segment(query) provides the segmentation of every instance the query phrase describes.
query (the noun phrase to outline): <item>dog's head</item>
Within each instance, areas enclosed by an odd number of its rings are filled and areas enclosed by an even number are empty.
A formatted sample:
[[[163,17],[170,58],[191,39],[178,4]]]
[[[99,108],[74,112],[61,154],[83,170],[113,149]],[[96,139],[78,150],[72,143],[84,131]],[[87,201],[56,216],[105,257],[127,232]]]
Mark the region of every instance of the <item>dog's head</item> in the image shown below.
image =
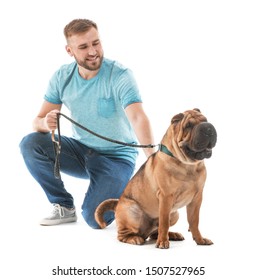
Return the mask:
[[[171,121],[171,124],[166,134],[163,139],[163,143],[174,155],[178,159],[183,162],[194,163],[202,160],[206,158],[210,158],[212,154],[212,148],[216,145],[217,139],[217,134],[216,130],[212,124],[208,122],[205,116],[201,113],[199,109],[195,109],[191,110],[188,110],[183,113],[178,114],[173,117]]]

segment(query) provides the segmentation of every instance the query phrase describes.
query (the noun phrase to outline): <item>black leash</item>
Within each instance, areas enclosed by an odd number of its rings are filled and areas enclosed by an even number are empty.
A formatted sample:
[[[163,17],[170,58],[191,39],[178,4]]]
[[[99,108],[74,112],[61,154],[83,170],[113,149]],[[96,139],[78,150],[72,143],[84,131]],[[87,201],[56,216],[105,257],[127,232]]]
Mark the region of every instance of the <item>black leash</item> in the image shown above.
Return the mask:
[[[54,171],[54,175],[58,180],[60,177],[60,168],[59,157],[61,149],[61,144],[60,123],[60,116],[62,116],[68,120],[75,125],[84,130],[97,137],[113,143],[119,144],[119,145],[132,147],[139,148],[153,148],[157,146],[160,146],[160,144],[153,144],[141,145],[129,143],[127,143],[109,138],[96,133],[82,125],[78,123],[64,114],[62,113],[57,113],[57,122],[58,140],[55,140],[54,130],[53,132],[52,130],[52,140],[54,145],[55,157]]]
[[[72,123],[79,127],[80,128],[86,131],[95,136],[110,142],[118,144],[125,146],[135,147],[140,148],[153,148],[160,145],[156,144],[158,145],[149,144],[145,145],[140,145],[128,143],[123,142],[106,137],[96,133],[89,129],[84,126],[83,126],[72,119],[66,116],[65,114],[61,113],[57,113],[57,124],[59,137],[60,139],[60,129],[59,131],[60,123],[59,121],[61,115],[62,116],[64,117]]]

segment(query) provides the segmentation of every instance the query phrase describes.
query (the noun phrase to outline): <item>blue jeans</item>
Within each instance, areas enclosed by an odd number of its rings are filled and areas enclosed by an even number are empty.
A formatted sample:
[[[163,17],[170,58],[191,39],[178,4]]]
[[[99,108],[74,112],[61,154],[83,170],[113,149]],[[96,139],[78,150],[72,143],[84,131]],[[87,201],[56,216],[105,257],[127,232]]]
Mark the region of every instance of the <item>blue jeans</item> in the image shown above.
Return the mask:
[[[82,205],[82,215],[88,225],[94,228],[100,228],[94,218],[94,213],[97,206],[103,201],[109,198],[119,198],[132,175],[135,167],[132,162],[123,159],[106,157],[98,153],[94,150],[84,145],[72,138],[61,136],[60,171],[66,174],[79,178],[89,179],[90,183]],[[54,177],[54,167],[55,155],[50,133],[44,133],[34,132],[24,137],[19,145],[26,165],[31,174],[34,178],[42,187],[49,201],[52,203],[60,204],[62,206],[70,208],[74,207],[74,203],[72,195],[65,189],[63,181]],[[114,219],[114,213],[109,211],[105,213],[105,220],[109,225]]]

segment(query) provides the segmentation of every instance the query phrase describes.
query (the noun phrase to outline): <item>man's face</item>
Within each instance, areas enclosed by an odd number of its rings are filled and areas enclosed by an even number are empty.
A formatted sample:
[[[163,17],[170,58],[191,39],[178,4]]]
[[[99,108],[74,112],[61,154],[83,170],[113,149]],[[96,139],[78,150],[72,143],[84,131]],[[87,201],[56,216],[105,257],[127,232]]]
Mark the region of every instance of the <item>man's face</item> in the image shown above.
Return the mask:
[[[72,36],[68,38],[68,45],[65,47],[70,56],[74,56],[75,59],[79,66],[80,66],[87,70],[91,71],[95,71],[99,69],[101,65],[103,58],[103,51],[101,43],[98,32],[95,28],[91,28],[90,30],[85,33],[77,34]]]

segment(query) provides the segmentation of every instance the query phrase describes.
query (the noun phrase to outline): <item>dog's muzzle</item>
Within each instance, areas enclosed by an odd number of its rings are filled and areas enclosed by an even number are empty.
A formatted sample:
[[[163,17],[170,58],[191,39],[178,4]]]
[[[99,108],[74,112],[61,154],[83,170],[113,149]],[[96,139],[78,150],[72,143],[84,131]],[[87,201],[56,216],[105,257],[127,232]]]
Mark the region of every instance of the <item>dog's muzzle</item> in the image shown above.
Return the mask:
[[[217,139],[217,133],[215,127],[210,123],[206,122],[202,122],[194,127],[191,136],[190,141],[186,143],[183,147],[183,148],[185,152],[188,157],[194,160],[202,160],[205,158],[210,158],[212,154],[212,148],[216,145]]]

